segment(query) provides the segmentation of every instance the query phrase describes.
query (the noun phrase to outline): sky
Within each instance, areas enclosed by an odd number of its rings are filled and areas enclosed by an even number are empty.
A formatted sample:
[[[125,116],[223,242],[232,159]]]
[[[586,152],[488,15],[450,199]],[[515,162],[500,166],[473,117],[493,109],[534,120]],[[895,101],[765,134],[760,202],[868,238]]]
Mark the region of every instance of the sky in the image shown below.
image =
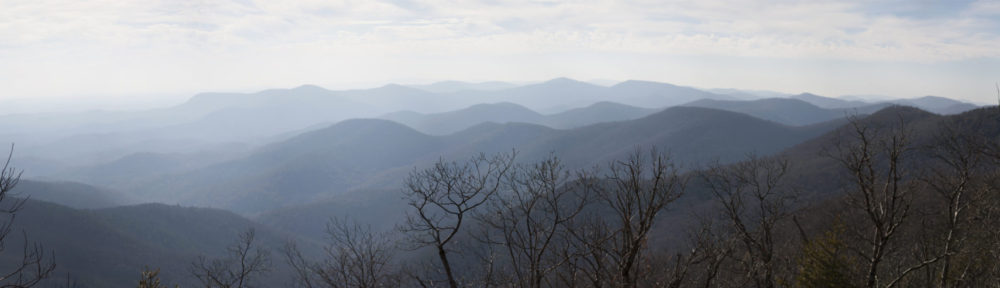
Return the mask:
[[[440,80],[525,82],[567,77],[579,80],[648,80],[705,88],[733,88],[827,95],[879,95],[902,98],[936,95],[982,103],[996,103],[996,82],[1000,81],[1000,1],[713,1],[511,1],[499,0],[477,1],[447,0],[342,1],[166,0],[162,1],[0,0],[0,101],[119,99],[123,102],[140,102],[212,91],[241,92],[315,84],[331,89],[374,87],[388,83],[421,84]]]

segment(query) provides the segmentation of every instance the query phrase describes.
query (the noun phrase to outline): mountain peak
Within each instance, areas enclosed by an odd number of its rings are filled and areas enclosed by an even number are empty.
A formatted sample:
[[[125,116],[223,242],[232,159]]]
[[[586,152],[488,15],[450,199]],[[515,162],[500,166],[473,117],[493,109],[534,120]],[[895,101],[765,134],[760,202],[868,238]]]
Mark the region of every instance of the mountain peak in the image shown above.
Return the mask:
[[[911,100],[927,100],[942,101],[961,102],[956,100],[940,96],[939,96],[928,95],[920,97],[914,98]]]
[[[579,83],[582,81],[578,81],[567,77],[559,77],[555,78],[544,82],[549,83],[570,82],[575,83]]]
[[[399,84],[393,83],[388,83],[390,84],[386,84],[375,89],[411,89],[410,87]]]
[[[511,110],[531,110],[519,104],[503,101],[505,102],[487,103],[482,103],[473,105],[460,110],[453,111],[451,112],[455,112],[464,110],[489,109],[493,108]]]
[[[560,77],[543,82],[517,87],[517,91],[534,91],[537,93],[553,93],[550,89],[575,89],[575,90],[587,93],[591,93],[605,87],[564,77]]]
[[[565,77],[558,77],[560,78],[555,78],[538,84],[543,85],[586,85],[591,86],[589,85],[597,86],[592,84],[580,81]]]
[[[299,91],[313,91],[318,90],[322,91],[326,91],[328,90],[324,88],[317,85],[309,84],[305,84],[300,86],[299,86],[292,89],[290,90]]]
[[[625,87],[648,86],[667,86],[678,87],[672,84],[660,82],[651,81],[643,80],[637,80],[631,79],[633,80],[627,80],[614,85],[612,87]]]
[[[357,91],[365,91],[379,93],[388,93],[411,94],[424,94],[429,93],[427,91],[407,86],[399,84],[391,83],[376,88],[370,89],[354,90]]]
[[[865,119],[868,121],[882,121],[886,123],[895,123],[901,120],[908,122],[918,119],[935,116],[937,115],[917,107],[906,105],[891,105],[880,110],[872,114]],[[886,122],[891,121],[893,122]]]

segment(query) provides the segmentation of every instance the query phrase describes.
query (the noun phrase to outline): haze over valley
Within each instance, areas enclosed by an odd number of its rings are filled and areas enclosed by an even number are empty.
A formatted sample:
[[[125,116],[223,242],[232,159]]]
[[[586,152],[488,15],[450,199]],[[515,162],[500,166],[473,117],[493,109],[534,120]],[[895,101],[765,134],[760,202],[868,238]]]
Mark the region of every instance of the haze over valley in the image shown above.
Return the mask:
[[[0,153],[0,246],[0,287],[309,287],[672,287],[1000,287],[1000,49],[1000,6],[994,1],[725,1],[443,1],[439,0],[313,1],[208,0],[204,1],[0,1]]]
[[[225,245],[243,229],[253,228],[260,246],[276,253],[291,239],[302,249],[321,249],[328,219],[351,218],[380,231],[395,231],[406,216],[407,203],[401,196],[409,176],[440,161],[463,161],[477,155],[516,153],[515,163],[527,164],[557,156],[564,170],[603,173],[606,164],[627,159],[638,150],[662,149],[681,175],[693,175],[709,166],[743,162],[748,155],[788,157],[809,165],[793,172],[797,179],[823,176],[837,165],[816,160],[852,121],[890,121],[896,115],[920,118],[905,123],[964,121],[989,117],[993,110],[946,98],[932,96],[885,101],[849,100],[806,93],[773,98],[729,89],[726,94],[650,81],[627,81],[605,87],[562,77],[532,84],[442,82],[424,86],[387,85],[363,90],[330,90],[311,85],[249,93],[201,93],[178,105],[147,110],[2,115],[3,140],[15,143],[11,162],[24,173],[10,195],[29,198],[16,226],[57,254],[60,271],[81,285],[118,286],[134,282],[137,269],[154,264],[166,280],[186,285],[196,283],[185,270],[198,255],[223,256]],[[677,200],[688,208],[676,206],[664,212],[652,233],[663,243],[684,244],[671,235],[694,225],[691,217],[713,201],[697,187]],[[812,200],[795,205],[810,205],[842,192],[817,187],[808,182],[798,182]],[[291,280],[290,267],[280,266],[271,272]],[[921,123],[919,137],[930,137],[934,128]],[[270,285],[287,285],[279,277],[261,281]],[[111,268],[113,262],[135,269]],[[883,120],[868,120],[870,115],[882,115]]]

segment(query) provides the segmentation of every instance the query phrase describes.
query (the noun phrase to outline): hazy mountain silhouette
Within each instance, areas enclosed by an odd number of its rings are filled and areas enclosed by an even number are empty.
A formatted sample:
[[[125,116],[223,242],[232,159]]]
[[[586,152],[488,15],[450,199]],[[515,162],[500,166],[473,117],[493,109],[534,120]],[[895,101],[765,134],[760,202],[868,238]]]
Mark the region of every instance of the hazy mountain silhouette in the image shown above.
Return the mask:
[[[574,128],[599,123],[631,120],[646,116],[661,110],[653,108],[644,108],[611,102],[604,101],[585,107],[572,109],[555,114],[546,115],[546,119],[541,124],[555,128]]]
[[[60,118],[56,115],[44,116],[59,120],[43,126],[27,123],[18,127],[26,131],[14,135],[17,130],[5,130],[6,136],[0,134],[0,139],[19,143],[17,156],[22,157],[36,157],[63,162],[65,166],[91,165],[112,160],[129,154],[143,152],[172,153],[191,153],[240,143],[260,144],[260,139],[323,122],[333,122],[375,113],[372,108],[322,88],[308,85],[292,89],[275,89],[252,93],[205,93],[196,95],[186,102],[172,107],[145,111],[72,114],[85,116]],[[41,116],[27,115],[25,119],[10,119],[16,124]]]
[[[453,133],[483,122],[493,122],[500,123],[513,122],[536,123],[543,122],[544,116],[523,106],[507,102],[491,104],[479,104],[455,111],[431,114],[422,114],[408,111],[392,113],[379,117],[404,124],[424,133],[435,135],[444,135]]]
[[[128,196],[122,193],[81,183],[61,181],[55,182],[28,180],[23,179],[18,184],[11,192],[13,196],[17,197],[50,202],[79,209],[92,209],[113,207],[125,204],[131,202]]]
[[[660,108],[673,106],[701,99],[735,99],[729,96],[716,94],[693,88],[674,85],[666,83],[648,81],[632,80],[628,80],[610,87],[612,97],[610,101],[641,107],[656,108]]]
[[[483,98],[479,102],[512,102],[527,107],[532,110],[544,113],[556,112],[584,106],[604,100],[607,95],[608,88],[567,78],[557,78],[545,82],[521,86],[505,90],[485,92],[479,92],[475,95],[466,96],[470,98],[477,97]]]
[[[50,178],[64,179],[84,182],[104,187],[112,187],[129,190],[155,176],[173,173],[179,173],[203,167],[220,162],[237,158],[244,155],[245,147],[229,147],[229,150],[216,149],[203,151],[195,153],[153,153],[141,152],[128,155],[112,161],[91,166],[65,168],[48,176]]]
[[[841,99],[821,96],[809,93],[802,93],[797,95],[791,96],[791,98],[801,100],[809,103],[821,108],[830,109],[850,108],[859,107],[870,105],[870,103],[862,101]]]
[[[440,139],[420,133],[401,124],[385,120],[364,119],[344,121],[325,129],[309,132],[282,142],[264,147],[250,156],[177,175],[162,177],[156,181],[135,186],[136,191],[157,199],[176,199],[182,203],[195,203],[201,205],[223,205],[220,207],[243,207],[242,211],[275,208],[282,203],[306,202],[316,199],[317,195],[328,195],[345,187],[359,185],[369,179],[380,177],[379,172],[387,168],[405,165],[440,149]]]
[[[491,104],[479,104],[455,111],[431,114],[425,114],[409,111],[401,111],[384,115],[379,118],[390,120],[404,124],[424,133],[435,135],[447,135],[485,122],[502,123],[516,122],[536,124],[554,128],[573,128],[597,123],[630,120],[651,114],[657,110],[631,106],[609,102],[599,102],[586,107],[573,109],[551,115],[543,115],[522,106],[507,102]]]
[[[820,96],[808,93],[805,93],[793,96],[793,98],[805,101],[822,108],[830,109],[851,108],[858,108],[875,105],[881,105],[876,107],[880,108],[894,104],[916,107],[929,112],[945,115],[955,114],[971,110],[980,107],[976,105],[946,98],[934,96],[927,96],[916,98],[869,102],[854,100],[849,100]]]
[[[979,106],[972,104],[941,97],[933,96],[926,96],[922,97],[909,99],[904,99],[889,101],[892,103],[916,107],[934,113],[945,115],[956,114],[978,108]]]
[[[619,159],[632,151],[637,146],[655,146],[671,153],[676,161],[689,165],[695,165],[713,160],[732,161],[749,152],[757,152],[763,154],[770,154],[813,137],[833,128],[833,124],[815,125],[803,127],[792,127],[756,118],[743,114],[720,110],[692,107],[673,107],[640,119],[629,121],[598,124],[569,130],[561,137],[550,139],[542,150],[558,151],[566,158],[568,163],[585,159],[585,165]]]
[[[743,113],[763,119],[769,120],[788,125],[805,125],[823,122],[846,116],[838,111],[830,110],[821,108],[804,101],[795,99],[773,98],[764,99],[749,101],[725,101],[706,99],[695,101],[683,105],[686,106],[701,107],[718,109]]]
[[[769,120],[788,125],[799,126],[819,123],[854,115],[863,115],[870,114],[892,104],[870,104],[863,106],[847,108],[825,109],[799,99],[777,98],[767,98],[748,101],[736,101],[705,99],[684,104],[684,106],[711,108],[736,112],[747,114],[759,118]]]

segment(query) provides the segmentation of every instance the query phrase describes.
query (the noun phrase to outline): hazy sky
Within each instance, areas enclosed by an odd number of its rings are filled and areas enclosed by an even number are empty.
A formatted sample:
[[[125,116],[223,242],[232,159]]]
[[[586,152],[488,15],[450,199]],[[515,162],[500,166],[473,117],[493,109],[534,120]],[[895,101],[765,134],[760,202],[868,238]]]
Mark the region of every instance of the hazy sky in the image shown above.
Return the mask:
[[[390,82],[423,83],[439,80],[489,81],[535,81],[564,76],[581,80],[651,80],[698,87],[760,89],[797,93],[807,91],[824,95],[875,94],[906,98],[932,94],[993,104],[996,98],[994,82],[1000,81],[1000,1],[847,1],[819,3],[815,1],[424,1],[171,1],[0,0],[0,100],[133,95],[188,95],[202,91],[250,91],[263,88],[292,87],[311,82],[331,89],[374,86]]]

